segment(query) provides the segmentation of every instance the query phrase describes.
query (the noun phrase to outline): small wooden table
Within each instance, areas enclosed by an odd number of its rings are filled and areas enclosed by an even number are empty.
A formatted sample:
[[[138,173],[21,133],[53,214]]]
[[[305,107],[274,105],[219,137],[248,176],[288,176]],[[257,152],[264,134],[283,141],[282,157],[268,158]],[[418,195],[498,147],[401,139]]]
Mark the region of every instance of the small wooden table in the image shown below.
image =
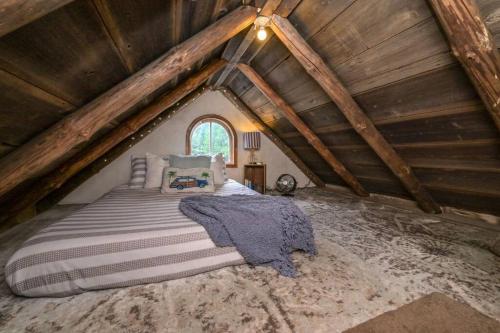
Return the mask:
[[[244,164],[244,185],[260,193],[264,194],[266,190],[266,164]]]

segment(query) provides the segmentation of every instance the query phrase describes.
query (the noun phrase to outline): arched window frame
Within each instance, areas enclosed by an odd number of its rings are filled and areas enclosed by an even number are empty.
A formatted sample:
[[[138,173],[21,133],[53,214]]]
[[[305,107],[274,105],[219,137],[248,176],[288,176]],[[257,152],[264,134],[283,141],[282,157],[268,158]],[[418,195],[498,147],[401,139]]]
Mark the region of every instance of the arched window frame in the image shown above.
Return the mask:
[[[230,153],[233,160],[226,164],[226,167],[231,168],[237,168],[237,136],[236,132],[231,124],[228,120],[221,116],[214,114],[210,114],[197,117],[189,126],[186,133],[186,146],[185,144],[186,155],[191,155],[191,137],[194,130],[199,124],[209,122],[214,122],[220,125],[225,128],[229,135],[230,147]]]

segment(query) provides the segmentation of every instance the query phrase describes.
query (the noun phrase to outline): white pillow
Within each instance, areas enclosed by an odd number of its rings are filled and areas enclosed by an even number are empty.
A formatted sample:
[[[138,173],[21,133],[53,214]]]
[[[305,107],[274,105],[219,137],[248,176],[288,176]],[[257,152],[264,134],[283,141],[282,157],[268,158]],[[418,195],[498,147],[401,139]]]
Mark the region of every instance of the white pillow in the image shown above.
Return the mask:
[[[154,154],[146,153],[146,168],[147,170],[146,175],[146,179],[145,183],[144,188],[157,188],[162,186],[162,180],[163,170],[165,167],[169,167],[169,161],[161,157]]]
[[[224,184],[225,180],[225,162],[222,154],[220,153],[218,154],[213,156],[210,168],[213,171],[214,175],[214,184],[216,185],[220,185]]]
[[[213,192],[215,191],[213,171],[207,168],[195,168],[185,169],[168,167],[164,169],[163,176],[163,180],[161,188],[161,193],[173,193],[196,192]]]

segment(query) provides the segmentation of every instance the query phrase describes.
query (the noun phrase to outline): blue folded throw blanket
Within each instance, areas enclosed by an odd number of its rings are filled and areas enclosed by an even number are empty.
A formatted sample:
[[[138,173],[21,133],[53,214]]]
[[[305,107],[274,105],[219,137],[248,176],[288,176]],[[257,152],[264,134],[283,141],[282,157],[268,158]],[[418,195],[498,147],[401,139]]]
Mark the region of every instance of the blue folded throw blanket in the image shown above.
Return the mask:
[[[214,243],[218,246],[235,246],[240,253],[249,264],[256,265],[270,265],[283,275],[289,277],[293,277],[297,274],[290,255],[293,250],[302,250],[312,255],[316,254],[313,232],[309,218],[288,198],[259,195],[242,195],[220,196],[201,195],[182,198],[179,207],[185,215],[204,226]]]

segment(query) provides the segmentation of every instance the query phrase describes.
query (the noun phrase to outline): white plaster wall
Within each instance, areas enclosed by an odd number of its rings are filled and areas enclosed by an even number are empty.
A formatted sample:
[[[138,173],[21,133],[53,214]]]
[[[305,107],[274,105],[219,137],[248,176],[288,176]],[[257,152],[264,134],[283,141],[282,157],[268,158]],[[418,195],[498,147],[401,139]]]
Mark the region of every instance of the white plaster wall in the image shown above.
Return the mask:
[[[185,154],[185,139],[187,128],[195,118],[207,114],[217,114],[227,119],[235,128],[238,138],[238,168],[227,168],[228,177],[243,182],[243,165],[248,162],[249,152],[242,149],[243,132],[256,130],[250,121],[229,101],[219,91],[208,91],[181,110],[141,141],[81,185],[61,201],[60,204],[81,203],[87,203],[92,202],[115,187],[128,182],[130,173],[130,159],[132,155],[143,155],[147,152],[163,155],[172,154]],[[261,150],[256,153],[258,160],[262,161],[267,164],[267,187],[273,187],[278,176],[283,173],[290,173],[297,179],[299,188],[308,185],[312,186],[307,177],[294,165],[292,161],[277,148],[265,135],[261,135],[262,145]]]

